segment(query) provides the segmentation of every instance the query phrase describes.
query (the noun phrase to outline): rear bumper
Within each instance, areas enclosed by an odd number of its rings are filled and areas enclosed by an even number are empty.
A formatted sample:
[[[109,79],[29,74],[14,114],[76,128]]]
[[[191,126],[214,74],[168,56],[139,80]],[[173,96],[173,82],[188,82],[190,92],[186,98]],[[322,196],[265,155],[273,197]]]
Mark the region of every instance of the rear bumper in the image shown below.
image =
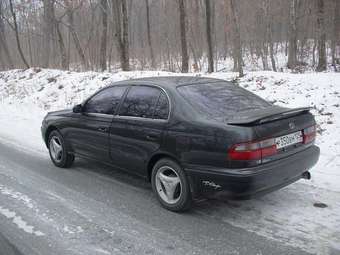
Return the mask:
[[[258,166],[250,168],[236,169],[225,169],[197,166],[191,166],[184,167],[189,178],[193,189],[196,195],[212,195],[224,197],[231,199],[249,199],[281,188],[300,179],[303,173],[307,171],[316,164],[319,158],[320,152],[319,148],[314,145],[306,149],[288,157]]]

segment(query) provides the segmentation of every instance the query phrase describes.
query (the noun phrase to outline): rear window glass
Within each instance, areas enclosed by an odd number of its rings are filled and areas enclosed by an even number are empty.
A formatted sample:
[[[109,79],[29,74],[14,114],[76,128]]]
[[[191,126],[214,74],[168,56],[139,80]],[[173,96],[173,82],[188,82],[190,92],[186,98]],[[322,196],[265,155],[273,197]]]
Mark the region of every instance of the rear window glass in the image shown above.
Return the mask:
[[[236,115],[238,112],[261,109],[269,107],[271,104],[252,93],[230,82],[217,82],[215,83],[186,85],[177,87],[180,94],[198,111],[208,117],[221,120],[226,120]]]

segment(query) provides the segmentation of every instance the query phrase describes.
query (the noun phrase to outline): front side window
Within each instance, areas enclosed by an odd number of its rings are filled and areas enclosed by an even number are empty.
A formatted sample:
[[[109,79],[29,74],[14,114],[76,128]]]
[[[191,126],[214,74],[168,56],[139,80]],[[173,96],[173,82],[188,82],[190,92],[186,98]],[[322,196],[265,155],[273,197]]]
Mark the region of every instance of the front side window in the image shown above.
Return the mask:
[[[126,87],[124,86],[113,86],[115,87],[110,87],[98,93],[88,100],[84,107],[84,112],[89,113],[93,113],[108,114],[113,115],[115,112],[126,89]]]
[[[158,88],[147,86],[132,86],[127,95],[120,109],[119,115],[123,116],[127,116],[147,118],[153,118],[155,107],[161,92]]]

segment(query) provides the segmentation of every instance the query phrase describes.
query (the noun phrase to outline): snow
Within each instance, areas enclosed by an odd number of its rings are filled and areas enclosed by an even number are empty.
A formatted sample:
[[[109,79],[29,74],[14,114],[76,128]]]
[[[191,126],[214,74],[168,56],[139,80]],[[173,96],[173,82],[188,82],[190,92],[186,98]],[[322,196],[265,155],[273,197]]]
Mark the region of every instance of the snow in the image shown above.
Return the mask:
[[[27,233],[36,235],[37,236],[44,236],[45,234],[40,231],[35,230],[34,231],[35,227],[27,224],[28,223],[24,221],[21,216],[17,216],[15,212],[8,209],[4,208],[0,206],[0,214],[1,214],[7,218],[10,219],[12,219],[13,224],[14,224],[20,229]]]
[[[63,231],[66,233],[71,234],[81,233],[84,232],[83,228],[80,226],[75,227],[73,226],[71,227],[66,225],[63,227]]]
[[[212,203],[212,211],[225,222],[273,239],[283,241],[311,252],[322,254],[328,253],[329,246],[339,250],[340,236],[340,171],[340,74],[331,72],[298,74],[266,71],[247,72],[245,77],[237,80],[239,85],[280,106],[291,107],[312,106],[318,125],[318,133],[316,144],[321,148],[321,155],[318,164],[311,170],[312,176],[312,181],[301,180],[297,183],[261,199],[242,202],[230,202],[227,213],[224,207],[219,207]],[[79,103],[99,89],[116,81],[141,77],[183,75],[174,73],[155,71],[144,71],[109,73],[85,72],[81,73],[57,70],[43,69],[0,71],[0,142],[14,146],[18,149],[35,153],[46,156],[47,151],[40,134],[41,121],[47,112],[70,107]],[[29,197],[0,185],[0,193],[30,205]],[[211,77],[229,80],[235,80],[238,74],[230,72],[217,72],[212,74],[198,73],[186,74],[193,75]],[[0,207],[0,213],[16,222],[15,224],[22,226],[22,219],[14,213],[5,208]],[[67,233],[77,233],[85,231],[81,226],[64,225],[63,231]],[[327,208],[317,208],[312,205],[317,202],[327,203]],[[310,244],[305,242],[311,240]]]
[[[13,190],[2,185],[0,185],[0,192],[1,194],[9,196],[16,200],[21,201],[29,208],[32,209],[34,206],[31,200],[28,196],[21,193]]]
[[[330,254],[328,249],[337,247],[340,240],[340,215],[339,217],[340,208],[339,193],[333,193],[323,189],[312,189],[307,185],[308,181],[303,180],[282,190],[275,192],[268,196],[258,199],[247,201],[238,201],[228,202],[232,205],[232,209],[227,212],[221,208],[216,209],[215,214],[221,215],[222,220],[235,226],[240,227],[275,240],[277,239],[291,245],[296,246],[313,253],[317,251],[321,254]],[[313,204],[321,201],[327,203],[328,208],[315,208]]]

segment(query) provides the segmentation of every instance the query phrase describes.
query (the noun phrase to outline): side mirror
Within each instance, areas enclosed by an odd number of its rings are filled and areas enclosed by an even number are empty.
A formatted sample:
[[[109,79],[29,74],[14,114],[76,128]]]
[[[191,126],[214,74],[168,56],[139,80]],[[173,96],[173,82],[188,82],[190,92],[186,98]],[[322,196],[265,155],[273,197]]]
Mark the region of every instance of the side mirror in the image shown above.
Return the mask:
[[[76,113],[81,113],[83,109],[82,110],[82,105],[80,104],[76,105],[73,107],[73,112]]]

